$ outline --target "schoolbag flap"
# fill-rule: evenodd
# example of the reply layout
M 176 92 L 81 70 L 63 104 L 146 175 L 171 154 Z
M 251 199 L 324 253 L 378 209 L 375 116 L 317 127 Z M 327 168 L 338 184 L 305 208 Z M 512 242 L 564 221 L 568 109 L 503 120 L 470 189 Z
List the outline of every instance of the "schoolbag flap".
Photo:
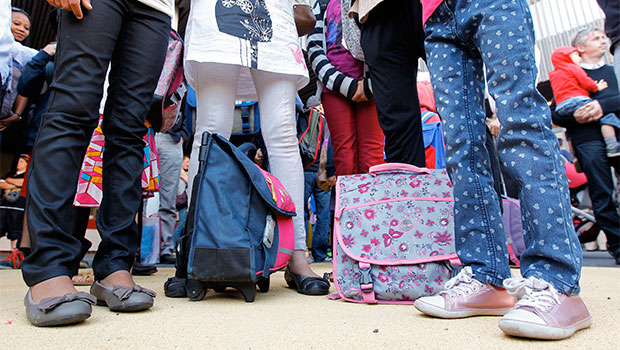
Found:
M 455 248 L 453 202 L 449 180 L 445 172 L 432 169 L 424 169 L 430 173 L 416 174 L 408 172 L 388 172 L 373 176 L 364 174 L 339 177 L 337 185 L 337 206 L 335 216 L 334 238 L 345 254 L 357 261 L 381 265 L 417 264 L 434 261 L 456 259 Z
M 280 182 L 275 176 L 267 172 L 263 171 L 244 154 L 225 138 L 217 134 L 212 134 L 213 140 L 217 143 L 220 148 L 234 159 L 243 170 L 252 184 L 254 188 L 259 194 L 263 200 L 272 210 L 281 215 L 292 216 L 296 216 L 295 208 L 292 199 Z

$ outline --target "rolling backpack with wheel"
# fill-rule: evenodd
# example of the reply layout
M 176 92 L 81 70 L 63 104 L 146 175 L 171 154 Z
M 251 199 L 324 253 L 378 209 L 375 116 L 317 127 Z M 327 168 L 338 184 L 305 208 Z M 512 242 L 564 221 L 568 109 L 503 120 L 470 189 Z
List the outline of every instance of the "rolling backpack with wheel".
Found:
M 285 267 L 294 249 L 294 230 L 292 218 L 295 214 L 294 203 L 278 179 L 270 173 L 262 170 L 226 139 L 216 134 L 204 133 L 199 155 L 200 169 L 194 180 L 186 228 L 178 249 L 176 278 L 186 279 L 185 284 L 188 298 L 194 301 L 201 300 L 209 288 L 219 292 L 231 287 L 240 291 L 247 302 L 254 301 L 256 286 L 262 293 L 269 290 L 269 274 Z

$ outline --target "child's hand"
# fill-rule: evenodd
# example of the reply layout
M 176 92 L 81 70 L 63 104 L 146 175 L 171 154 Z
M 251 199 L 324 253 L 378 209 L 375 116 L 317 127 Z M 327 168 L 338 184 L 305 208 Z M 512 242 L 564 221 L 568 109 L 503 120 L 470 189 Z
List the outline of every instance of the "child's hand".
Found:
M 606 89 L 608 86 L 607 82 L 605 80 L 601 79 L 602 80 L 596 81 L 596 83 L 598 88 L 598 92 L 599 91 Z
M 368 99 L 365 94 L 364 89 L 364 82 L 363 80 L 359 80 L 357 86 L 354 96 L 352 97 L 352 101 L 355 102 L 359 103 L 360 102 L 364 102 L 368 101 Z

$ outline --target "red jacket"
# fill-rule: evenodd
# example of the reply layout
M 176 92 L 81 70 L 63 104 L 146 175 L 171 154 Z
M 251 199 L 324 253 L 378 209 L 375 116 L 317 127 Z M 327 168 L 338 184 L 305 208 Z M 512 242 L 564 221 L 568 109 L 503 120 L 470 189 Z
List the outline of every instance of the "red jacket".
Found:
M 555 100 L 558 105 L 569 98 L 581 96 L 589 97 L 591 92 L 597 92 L 598 88 L 595 81 L 587 75 L 585 71 L 571 60 L 570 54 L 577 50 L 573 47 L 562 47 L 555 50 L 552 55 L 551 59 L 555 69 L 549 73 L 549 77 Z

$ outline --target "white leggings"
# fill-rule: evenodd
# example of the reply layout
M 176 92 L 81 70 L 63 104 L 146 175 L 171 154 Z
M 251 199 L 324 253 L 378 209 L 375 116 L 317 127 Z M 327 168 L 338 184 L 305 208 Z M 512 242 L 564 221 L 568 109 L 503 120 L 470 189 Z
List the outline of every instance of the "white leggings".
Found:
M 293 219 L 295 230 L 295 250 L 306 250 L 306 236 L 304 220 L 304 175 L 297 142 L 295 109 L 296 77 L 251 69 L 251 74 L 258 96 L 261 118 L 261 130 L 269 157 L 270 170 L 282 183 L 293 199 L 297 214 Z M 189 174 L 189 193 L 199 166 L 197 157 L 201 143 L 201 135 L 206 131 L 217 133 L 226 138 L 230 138 L 233 126 L 234 107 L 240 66 L 224 64 L 187 62 L 195 83 L 197 104 L 196 128 L 190 161 Z

